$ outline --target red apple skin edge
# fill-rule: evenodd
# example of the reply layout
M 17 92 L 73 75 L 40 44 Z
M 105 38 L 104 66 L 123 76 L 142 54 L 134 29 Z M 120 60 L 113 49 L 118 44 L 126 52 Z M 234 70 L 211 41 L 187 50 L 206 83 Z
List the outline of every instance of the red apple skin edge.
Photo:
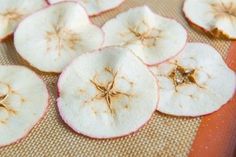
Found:
M 34 66 L 30 63 L 22 56 L 19 54 L 21 53 L 18 53 L 24 61 L 26 62 L 32 67 L 41 72 L 46 73 L 60 74 L 62 72 L 52 71 L 43 71 Z M 103 41 L 101 43 L 100 48 L 101 48 L 105 40 L 105 32 L 97 25 L 92 23 L 91 19 L 90 19 L 88 15 L 89 22 L 90 22 L 89 24 L 93 25 L 101 30 L 101 31 L 103 35 Z M 32 16 L 35 14 L 38 14 L 36 13 L 40 12 L 45 9 L 50 7 L 51 6 L 62 3 L 65 3 L 63 2 L 59 2 L 51 5 L 48 5 L 45 7 L 37 11 L 32 14 L 25 17 L 24 19 Z M 71 2 L 77 4 L 79 4 L 75 1 L 68 1 L 66 2 Z M 83 6 L 79 5 L 83 8 L 84 8 L 84 10 L 87 14 L 87 12 Z M 16 27 L 16 28 L 14 32 L 17 30 L 20 24 Z M 96 50 L 92 50 L 90 51 L 94 51 Z
M 216 36 L 212 33 L 210 32 L 212 31 L 208 31 L 204 28 L 194 23 L 189 19 L 186 17 L 185 17 L 189 25 L 194 29 L 199 32 L 203 34 L 205 33 L 208 37 L 212 38 L 216 38 L 230 41 L 232 40 L 236 40 L 236 38 L 231 38 L 226 34 L 225 34 L 221 31 L 217 30 L 220 32 L 220 36 Z
M 47 95 L 48 102 L 47 100 L 46 108 L 43 114 L 39 120 L 34 124 L 33 124 L 31 128 L 29 128 L 23 136 L 17 139 L 16 140 L 16 141 L 3 145 L 0 145 L 0 149 L 4 148 L 8 146 L 17 144 L 23 141 L 28 135 L 29 134 L 30 134 L 32 130 L 37 128 L 37 127 L 45 117 L 49 109 L 49 99 L 50 99 L 48 90 L 46 85 L 42 79 L 34 72 L 33 72 L 35 76 L 37 76 L 44 84 L 46 89 Z M 20 67 L 18 66 L 18 65 L 10 65 L 13 66 Z M 20 66 L 21 67 L 25 67 L 24 66 Z
M 159 113 L 167 116 L 185 118 L 192 118 L 201 117 L 216 113 L 217 111 L 218 113 L 218 109 L 219 110 L 233 98 L 234 94 L 234 92 L 232 96 L 224 105 L 221 106 L 216 110 L 212 112 L 209 112 L 203 115 L 196 115 L 190 116 L 192 115 L 187 116 L 183 115 L 178 115 L 168 114 L 164 113 L 157 110 L 157 112 L 159 112 Z
M 87 138 L 93 139 L 96 140 L 102 140 L 117 139 L 126 136 L 135 134 L 137 132 L 147 124 L 151 119 L 156 110 L 154 110 L 150 117 L 148 119 L 144 124 L 139 127 L 135 129 L 129 133 L 114 137 L 98 137 L 92 136 L 88 134 L 82 132 L 76 129 L 67 121 L 65 119 L 61 111 L 59 106 L 61 105 L 57 98 L 57 110 L 59 114 L 61 119 L 64 123 L 65 126 L 77 134 L 79 134 Z M 58 99 L 60 96 L 60 86 L 59 86 L 61 79 L 63 76 L 64 72 L 66 72 L 69 66 L 74 63 L 76 59 L 74 59 L 63 71 L 59 77 L 57 85 L 58 91 Z M 157 85 L 158 90 L 159 92 L 159 88 L 158 81 L 151 71 L 150 71 L 147 66 L 148 71 L 152 74 L 153 78 L 157 81 L 155 81 Z M 104 48 L 114 47 L 114 46 L 108 46 L 98 49 L 100 50 Z M 156 97 L 158 97 L 156 105 L 157 106 L 159 102 L 159 95 Z M 96 51 L 92 53 L 103 53 L 99 51 L 97 52 Z M 145 67 L 145 64 L 137 57 L 144 65 Z M 124 48 L 120 46 L 115 46 L 116 47 L 119 47 Z M 85 55 L 87 54 L 83 54 L 81 55 Z M 133 55 L 136 57 L 134 54 Z
M 212 114 L 216 112 L 221 109 L 224 105 L 221 106 L 215 111 L 207 113 L 203 115 L 188 116 L 180 115 L 178 116 L 169 114 L 163 113 L 157 110 L 159 112 L 162 114 L 170 116 L 179 117 L 187 117 L 191 118 L 200 117 Z M 235 88 L 235 92 L 233 93 L 231 97 L 225 104 L 226 104 L 233 98 L 234 94 L 236 91 L 236 86 Z M 205 44 L 207 43 L 201 42 L 195 42 L 193 43 Z M 214 50 L 218 52 L 211 44 L 208 45 L 211 45 Z M 235 77 L 235 81 L 236 83 L 236 79 Z M 222 59 L 224 60 L 223 57 Z
M 174 56 L 172 56 L 169 58 L 161 62 L 160 62 L 153 64 L 145 64 L 149 67 L 156 66 L 166 62 L 178 56 L 183 50 L 187 44 L 187 41 L 186 41 L 183 48 L 179 51 L 178 50 L 178 54 L 177 52 Z
M 163 17 L 168 18 L 166 19 L 171 19 L 175 21 L 183 27 L 186 33 L 186 41 L 184 45 L 176 54 L 161 62 L 159 62 L 152 64 L 145 64 L 150 67 L 153 66 L 159 65 L 174 58 L 180 54 L 184 49 L 188 42 L 189 36 L 187 29 L 182 25 L 180 21 L 172 17 L 165 16 L 161 15 Z M 156 13 L 155 12 L 151 10 L 154 14 L 158 14 Z
M 228 40 L 236 40 L 236 38 L 230 38 L 228 35 L 221 31 L 221 33 L 220 37 L 215 36 L 208 30 L 203 27 L 198 25 L 192 21 L 191 22 L 191 18 L 190 18 L 186 15 L 184 11 L 184 7 L 181 8 L 183 8 L 182 11 L 185 18 L 190 26 L 194 29 L 200 32 L 206 33 L 206 35 L 208 35 L 210 37 L 223 39 Z
M 115 9 L 119 7 L 123 4 L 125 0 L 122 0 L 121 3 L 113 7 L 100 12 L 95 14 L 89 15 L 89 17 L 93 18 L 94 17 L 98 16 L 102 14 Z M 54 5 L 50 3 L 50 0 L 44 0 L 48 3 L 46 4 L 52 5 Z M 80 0 L 71 0 L 78 3 L 81 3 Z M 86 14 L 88 15 L 88 13 Z
M 185 3 L 184 3 L 182 7 L 182 12 L 188 23 L 191 25 L 191 24 L 195 26 L 196 27 L 198 27 L 195 29 L 200 29 L 202 31 L 206 33 L 210 32 L 204 28 L 200 26 L 199 26 L 190 20 L 190 19 L 185 13 L 184 9 Z
M 179 52 L 178 50 L 178 54 L 177 52 L 174 56 L 168 58 L 168 59 L 165 60 L 154 64 L 148 64 L 143 62 L 145 61 L 142 61 L 140 57 L 135 55 L 136 54 L 132 53 L 138 58 L 139 58 L 139 59 L 142 63 L 148 67 L 151 67 L 159 65 L 166 62 L 167 61 L 171 60 L 179 55 L 183 50 L 187 44 L 187 39 L 183 47 Z M 117 47 L 123 47 L 121 45 L 117 45 Z M 129 50 L 132 52 L 133 52 L 130 48 Z M 154 73 L 153 75 L 155 76 Z M 116 46 L 115 44 L 114 46 Z
M 217 110 L 219 110 L 233 98 L 234 94 L 233 95 L 225 104 L 221 106 L 216 110 L 212 112 L 209 112 L 203 115 L 198 115 L 190 116 L 192 115 L 187 116 L 183 115 L 178 115 L 168 114 L 161 112 L 157 110 L 158 112 L 164 115 L 170 116 L 173 117 L 177 117 L 188 118 L 192 118 L 201 117 L 213 114 L 217 112 L 219 111 Z

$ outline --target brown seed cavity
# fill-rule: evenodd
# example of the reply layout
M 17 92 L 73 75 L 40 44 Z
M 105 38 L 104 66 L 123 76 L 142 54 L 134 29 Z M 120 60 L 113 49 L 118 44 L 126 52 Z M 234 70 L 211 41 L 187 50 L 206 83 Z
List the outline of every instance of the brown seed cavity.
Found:
M 183 84 L 196 84 L 196 81 L 194 77 L 195 69 L 185 69 L 184 67 L 177 65 L 175 69 L 169 74 L 169 77 L 173 82 L 175 86 L 176 87 Z
M 12 89 L 10 85 L 0 82 L 1 85 L 4 85 L 1 87 L 3 87 L 7 89 L 7 92 L 3 94 L 0 95 L 0 112 L 7 112 L 8 116 L 5 118 L 4 119 L 0 119 L 0 123 L 5 124 L 10 117 L 11 116 L 13 116 L 17 114 L 17 111 L 10 105 L 8 100 L 10 96 L 11 95 L 15 95 L 20 97 L 20 100 L 21 104 L 25 102 L 27 100 L 24 98 L 18 93 Z
M 76 51 L 77 46 L 80 42 L 81 40 L 78 34 L 70 30 L 60 26 L 54 25 L 52 31 L 50 31 L 46 32 L 46 36 L 45 36 L 47 44 L 47 51 L 49 51 L 52 49 L 57 51 L 59 57 L 61 54 L 61 50 L 65 49 L 63 50 L 69 49 L 73 51 Z M 56 44 L 56 45 L 53 44 L 57 43 Z
M 96 78 L 96 76 L 91 80 L 89 81 L 93 84 L 97 91 L 97 93 L 92 99 L 92 100 L 96 99 L 98 100 L 102 99 L 105 100 L 107 106 L 110 112 L 110 114 L 114 115 L 115 114 L 115 110 L 113 106 L 113 103 L 114 99 L 121 96 L 130 98 L 132 95 L 128 93 L 124 92 L 121 91 L 115 88 L 116 81 L 118 73 L 118 72 L 113 71 L 112 68 L 107 67 L 103 70 L 108 73 L 112 75 L 112 79 L 106 83 L 103 84 L 99 82 Z
M 154 28 L 149 29 L 148 31 L 141 33 L 136 30 L 134 30 L 130 29 L 130 32 L 135 35 L 136 39 L 137 40 L 141 41 L 142 45 L 148 47 L 153 47 L 155 46 L 157 41 L 160 37 L 160 33 L 161 31 Z
M 125 41 L 127 42 L 123 44 L 126 45 L 132 44 L 138 41 L 140 41 L 143 46 L 148 47 L 155 47 L 157 42 L 161 37 L 162 35 L 162 31 L 156 28 L 152 28 L 146 23 L 148 22 L 142 21 L 141 24 L 138 25 L 134 27 L 130 27 L 127 32 L 119 34 L 124 37 L 125 36 L 130 36 L 128 35 L 132 34 L 133 38 L 128 41 Z M 143 31 L 144 30 L 146 31 Z

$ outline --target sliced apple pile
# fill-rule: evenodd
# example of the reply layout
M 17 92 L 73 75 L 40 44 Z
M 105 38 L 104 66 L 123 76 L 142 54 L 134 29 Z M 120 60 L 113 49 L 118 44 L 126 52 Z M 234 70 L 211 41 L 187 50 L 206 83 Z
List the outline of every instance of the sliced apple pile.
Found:
M 157 110 L 167 114 L 175 115 L 180 116 L 198 116 L 208 114 L 213 112 L 217 110 L 230 99 L 233 95 L 235 91 L 236 84 L 236 80 L 235 73 L 230 69 L 227 66 L 218 52 L 212 47 L 206 44 L 198 43 L 188 43 L 184 50 L 175 58 L 157 66 L 151 67 L 151 69 L 157 78 L 160 82 L 160 101 Z
M 75 0 L 73 1 L 78 1 L 83 6 L 84 6 L 89 16 L 93 16 L 101 14 L 101 13 L 106 11 L 111 10 L 119 6 L 124 0 Z M 70 1 L 68 0 L 49 0 L 47 1 L 51 4 L 53 4 L 64 1 Z
M 13 32 L 20 21 L 26 16 L 48 5 L 47 4 L 45 1 L 46 0 L 0 0 L 0 41 L 6 38 L 13 33 Z
M 62 118 L 71 128 L 77 132 L 93 138 L 112 138 L 127 135 L 137 130 L 145 124 L 150 118 L 156 108 L 159 93 L 158 92 L 157 82 L 154 76 L 144 64 L 127 49 L 119 47 L 109 47 L 97 51 L 93 53 L 88 53 L 80 56 L 69 65 L 63 72 L 60 77 L 58 82 L 59 96 L 57 102 L 59 111 Z
M 186 0 L 184 4 L 184 8 L 183 9 L 185 16 L 191 25 L 195 27 L 195 28 L 199 28 L 204 30 L 214 36 L 217 37 L 225 38 L 230 39 L 236 39 L 236 1 L 234 0 Z
M 187 38 L 187 33 L 185 29 L 179 23 L 172 19 L 165 18 L 154 13 L 146 6 L 131 9 L 126 12 L 119 14 L 116 18 L 112 19 L 105 24 L 102 29 L 105 33 L 105 39 L 104 46 L 118 45 L 126 47 L 132 50 L 134 54 L 141 58 L 145 64 L 150 65 L 154 65 L 162 62 L 170 58 L 175 56 L 182 50 L 185 45 Z
M 0 69 L 0 136 L 0 147 L 16 142 L 26 136 L 29 132 L 42 117 L 45 113 L 47 109 L 49 96 L 45 85 L 41 79 L 33 72 L 26 68 L 21 66 L 2 66 L 1 64 Z
M 74 2 L 64 2 L 62 3 L 58 3 L 40 11 L 24 19 L 19 25 L 14 35 L 14 42 L 17 52 L 27 61 L 33 66 L 37 68 L 42 71 L 49 72 L 61 72 L 66 65 L 71 62 L 72 59 L 81 54 L 92 50 L 97 49 L 102 45 L 104 36 L 102 30 L 98 27 L 92 24 L 89 19 L 84 9 L 78 3 Z

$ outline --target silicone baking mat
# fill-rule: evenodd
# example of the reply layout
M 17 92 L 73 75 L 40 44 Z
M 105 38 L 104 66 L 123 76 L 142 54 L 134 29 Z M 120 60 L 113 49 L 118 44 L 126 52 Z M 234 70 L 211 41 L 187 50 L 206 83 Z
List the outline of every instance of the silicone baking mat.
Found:
M 28 64 L 16 53 L 12 39 L 10 39 L 0 44 L 0 64 L 8 64 L 25 65 L 37 72 L 42 77 L 46 83 L 50 94 L 50 104 L 48 112 L 44 118 L 31 132 L 26 138 L 18 143 L 0 149 L 0 157 L 11 157 L 15 156 L 24 157 L 36 157 L 40 156 L 51 157 L 55 156 L 56 157 L 90 157 L 94 156 L 99 157 L 119 157 L 134 156 L 139 157 L 143 156 L 158 157 L 186 157 L 189 153 L 201 121 L 201 118 L 188 118 L 172 117 L 155 112 L 148 124 L 147 124 L 136 133 L 126 137 L 109 140 L 97 140 L 87 138 L 73 132 L 63 123 L 58 114 L 56 106 L 57 90 L 56 86 L 58 75 L 42 73 L 28 66 Z M 164 16 L 174 18 L 182 24 L 189 31 L 188 40 L 192 41 L 208 43 L 215 47 L 225 58 L 231 42 L 215 39 L 213 39 L 191 29 L 186 22 L 183 16 L 182 11 L 183 0 L 126 0 L 120 7 L 96 17 L 90 18 L 94 23 L 100 26 L 106 21 L 114 17 L 119 13 L 135 6 L 147 5 L 155 12 Z

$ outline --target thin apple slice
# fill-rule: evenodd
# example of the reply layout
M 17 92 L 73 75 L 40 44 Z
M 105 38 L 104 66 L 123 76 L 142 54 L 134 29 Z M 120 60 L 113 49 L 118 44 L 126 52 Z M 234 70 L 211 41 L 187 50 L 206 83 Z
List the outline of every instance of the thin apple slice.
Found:
M 47 0 L 48 3 L 52 5 L 53 4 L 59 3 L 60 2 L 64 2 L 71 1 L 78 2 L 80 0 Z
M 230 69 L 227 66 L 218 52 L 212 47 L 206 44 L 198 43 L 188 43 L 184 50 L 175 58 L 162 64 L 150 68 L 158 79 L 160 83 L 160 101 L 157 110 L 164 113 L 179 116 L 198 116 L 208 114 L 213 112 L 217 110 L 227 102 L 233 95 L 235 91 L 236 84 L 236 80 L 235 73 Z
M 46 0 L 0 0 L 0 41 L 4 40 L 6 38 L 13 33 L 13 32 L 20 21 L 26 16 L 48 5 L 47 4 L 45 1 Z
M 35 73 L 28 69 L 22 66 L 5 66 L 1 65 L 0 68 L 0 135 L 1 133 L 0 140 L 0 147 L 8 145 L 16 142 L 26 136 L 29 132 L 35 125 L 43 116 L 46 112 L 48 104 L 48 99 L 49 97 L 46 86 L 43 82 Z
M 106 11 L 111 10 L 117 7 L 122 4 L 123 1 L 124 3 L 124 0 L 108 0 L 110 1 L 106 0 L 75 0 L 73 1 L 78 1 L 83 6 L 84 6 L 89 16 L 93 16 L 98 15 Z M 64 1 L 70 1 L 68 0 L 49 0 L 47 1 L 51 4 L 53 4 Z
M 199 27 L 215 37 L 218 37 L 230 39 L 236 39 L 236 1 L 234 0 L 186 0 L 184 4 L 183 10 L 186 17 L 190 24 L 191 25 Z
M 165 18 L 154 13 L 146 6 L 131 9 L 126 12 L 119 14 L 116 18 L 112 19 L 106 23 L 102 28 L 105 33 L 105 39 L 104 46 L 118 45 L 126 47 L 132 50 L 134 54 L 141 58 L 146 65 L 152 65 L 160 63 L 168 59 L 177 55 L 184 47 L 186 43 L 187 39 L 187 32 L 179 23 L 172 19 Z
M 108 0 L 110 1 L 106 0 L 80 0 L 81 4 L 85 7 L 89 15 L 89 16 L 93 16 L 98 15 L 109 10 L 111 10 L 117 7 L 123 3 L 125 1 L 123 0 Z
M 42 71 L 49 72 L 53 72 L 60 73 L 66 65 L 71 62 L 71 60 L 81 54 L 92 50 L 97 49 L 102 45 L 104 36 L 102 30 L 98 27 L 94 25 L 90 22 L 88 17 L 84 9 L 78 3 L 74 2 L 61 2 L 63 3 L 58 3 L 36 13 L 24 19 L 19 25 L 14 35 L 14 42 L 17 52 L 27 61 L 33 66 L 37 68 Z
M 57 101 L 59 111 L 62 118 L 73 130 L 84 135 L 95 138 L 112 138 L 127 135 L 137 130 L 149 120 L 154 111 L 155 111 L 158 99 L 158 91 L 157 82 L 154 76 L 144 64 L 127 49 L 119 47 L 109 47 L 97 51 L 93 53 L 88 53 L 80 56 L 75 60 L 64 70 L 59 79 L 58 83 L 59 97 Z

